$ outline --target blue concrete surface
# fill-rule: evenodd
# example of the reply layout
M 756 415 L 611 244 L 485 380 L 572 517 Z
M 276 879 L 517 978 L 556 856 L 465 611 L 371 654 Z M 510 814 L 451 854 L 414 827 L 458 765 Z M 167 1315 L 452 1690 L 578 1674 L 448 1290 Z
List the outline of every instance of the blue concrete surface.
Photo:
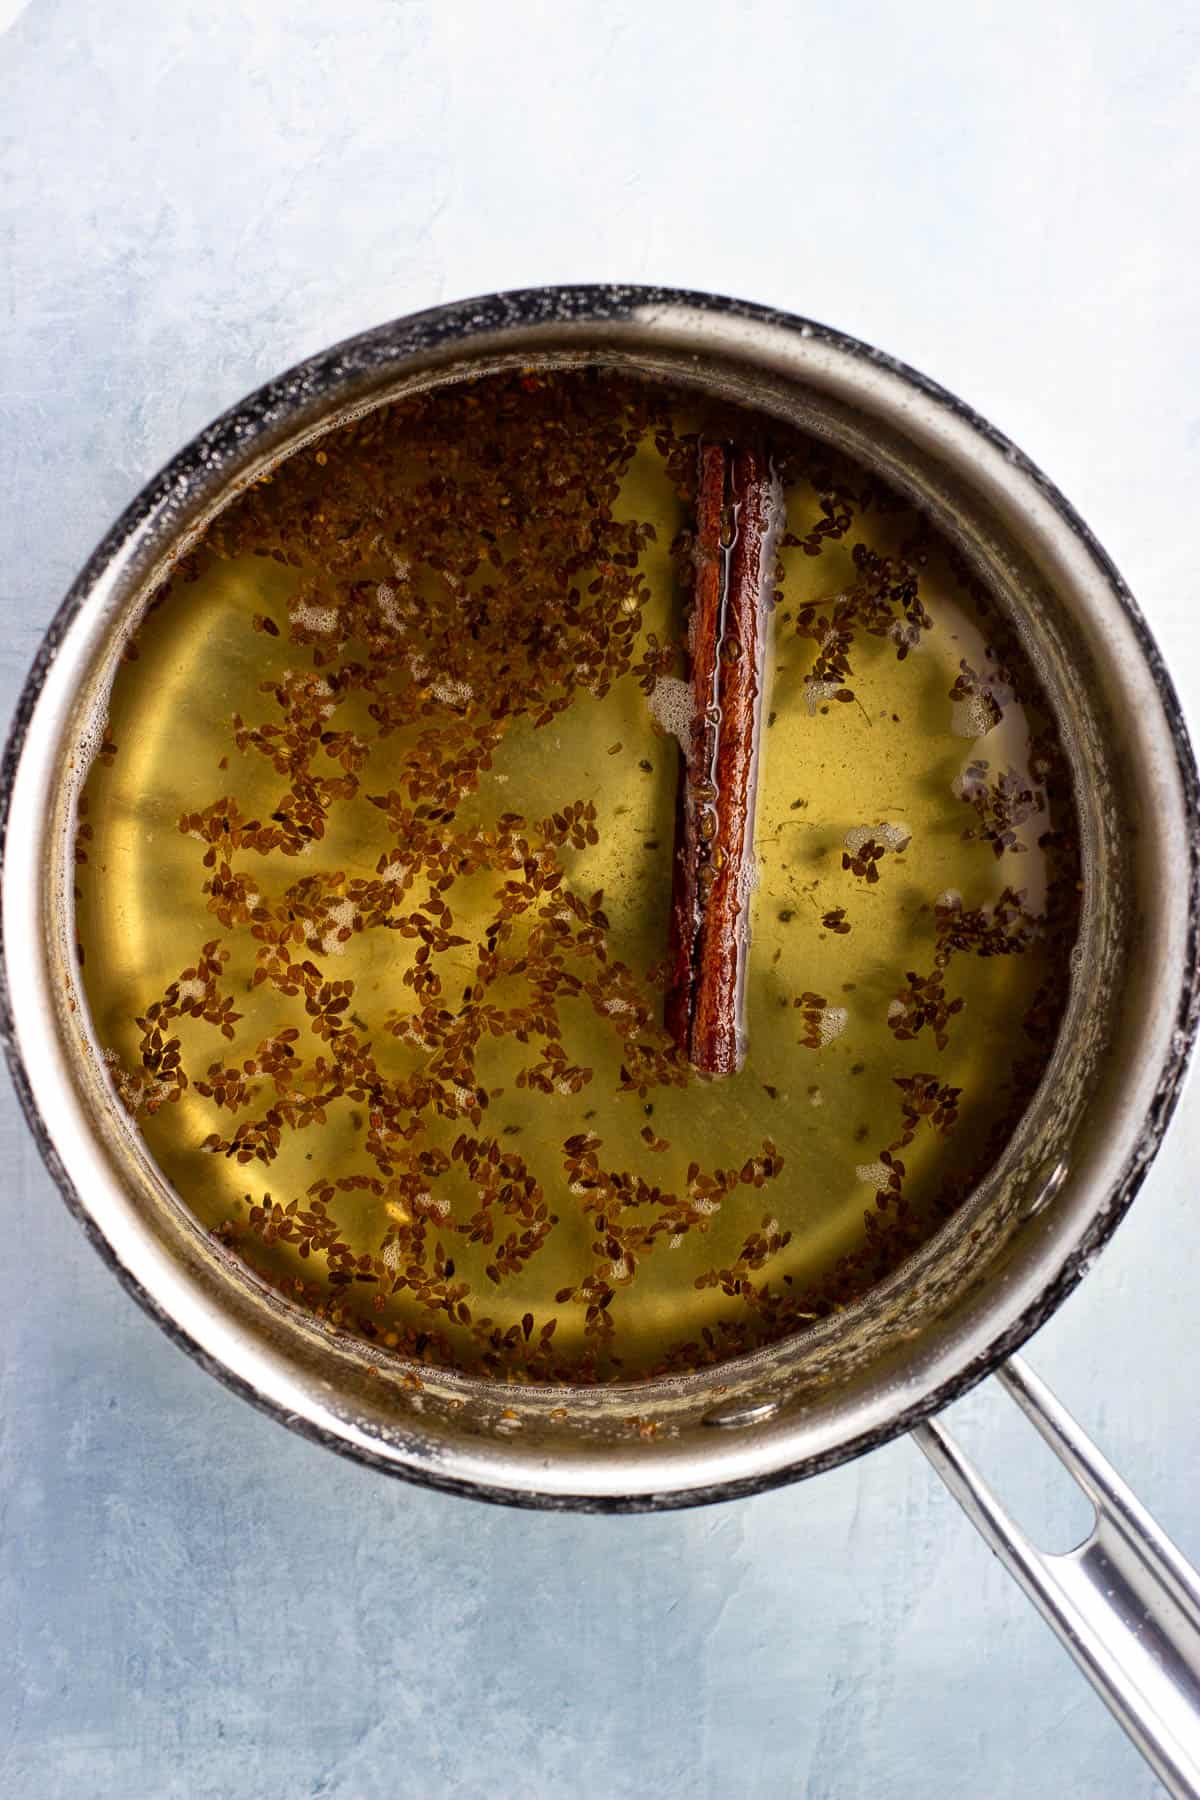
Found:
M 0 706 L 10 707 L 44 624 L 87 550 L 149 472 L 213 413 L 277 368 L 348 331 L 443 298 L 539 280 L 630 278 L 716 287 L 809 312 L 885 345 L 963 393 L 1051 470 L 1106 541 L 1142 599 L 1195 717 L 1200 700 L 1194 523 L 1200 479 L 1200 339 L 1196 330 L 1199 23 L 1185 8 L 1085 0 L 991 6 L 849 0 L 838 9 L 754 0 L 705 13 L 681 3 L 445 0 L 175 0 L 0 0 Z M 0 1101 L 5 1300 L 0 1312 L 0 1795 L 46 1800 L 440 1800 L 441 1796 L 768 1797 L 1136 1800 L 1157 1791 L 1152 1778 L 906 1442 L 802 1488 L 702 1513 L 630 1520 L 525 1517 L 405 1490 L 296 1440 L 201 1376 L 127 1301 L 59 1204 L 6 1090 Z M 1192 1097 L 1117 1244 L 1035 1346 L 1033 1358 L 1193 1558 L 1200 1555 L 1196 1265 L 1200 1113 Z M 998 1398 L 980 1392 L 956 1410 L 964 1433 L 1058 1548 L 1069 1538 L 1071 1499 Z

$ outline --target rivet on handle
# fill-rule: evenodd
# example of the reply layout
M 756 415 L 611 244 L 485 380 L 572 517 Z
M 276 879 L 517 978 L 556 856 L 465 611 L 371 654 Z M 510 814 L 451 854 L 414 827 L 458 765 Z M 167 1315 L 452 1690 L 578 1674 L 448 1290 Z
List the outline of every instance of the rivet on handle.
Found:
M 1031 1218 L 1040 1213 L 1059 1192 L 1068 1175 L 1068 1163 L 1062 1159 L 1051 1159 L 1043 1165 L 1031 1182 L 1028 1192 L 1019 1209 L 1022 1218 Z
M 740 1428 L 763 1422 L 776 1414 L 781 1406 L 781 1399 L 764 1397 L 757 1399 L 751 1397 L 744 1402 L 722 1409 L 716 1409 L 704 1415 L 703 1423 L 708 1426 L 727 1429 Z

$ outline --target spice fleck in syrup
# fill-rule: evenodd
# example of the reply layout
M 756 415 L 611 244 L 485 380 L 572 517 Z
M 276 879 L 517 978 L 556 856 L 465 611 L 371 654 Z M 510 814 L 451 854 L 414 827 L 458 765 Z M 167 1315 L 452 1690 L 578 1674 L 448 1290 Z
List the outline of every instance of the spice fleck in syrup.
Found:
M 1030 664 L 1005 613 L 922 514 L 814 440 L 666 387 L 595 369 L 490 375 L 388 405 L 299 452 L 229 506 L 154 599 L 114 683 L 106 735 L 80 801 L 77 920 L 87 999 L 118 1090 L 159 1166 L 202 1223 L 291 1301 L 406 1358 L 524 1381 L 625 1380 L 712 1363 L 771 1341 L 847 1305 L 934 1232 L 994 1161 L 1044 1071 L 1061 1016 L 1078 908 L 1078 835 L 1063 754 Z M 664 1027 L 681 734 L 687 734 L 687 620 L 697 576 L 695 528 L 701 441 L 757 444 L 782 501 L 768 584 L 740 1069 L 713 1077 L 692 1069 Z

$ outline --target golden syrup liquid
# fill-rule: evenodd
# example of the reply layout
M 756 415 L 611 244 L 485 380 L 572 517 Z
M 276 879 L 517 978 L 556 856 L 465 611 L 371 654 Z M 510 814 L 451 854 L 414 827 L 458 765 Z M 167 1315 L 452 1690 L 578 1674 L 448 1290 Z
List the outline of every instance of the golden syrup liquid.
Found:
M 229 528 L 220 556 L 202 548 L 145 619 L 112 690 L 107 742 L 83 793 L 77 919 L 88 1007 L 151 1154 L 193 1212 L 291 1300 L 400 1354 L 534 1380 L 633 1378 L 749 1349 L 849 1302 L 937 1227 L 983 1166 L 1049 1051 L 1063 976 L 1062 917 L 1008 955 L 959 950 L 944 966 L 945 1044 L 930 1025 L 898 1037 L 909 976 L 934 971 L 940 905 L 987 918 L 1007 888 L 1036 921 L 1071 867 L 1073 816 L 1029 767 L 1049 722 L 1027 668 L 1015 697 L 995 675 L 998 617 L 915 514 L 895 502 L 854 506 L 845 532 L 802 545 L 828 512 L 803 442 L 785 447 L 787 526 L 769 635 L 757 805 L 744 1068 L 716 1081 L 683 1071 L 638 1090 L 628 1082 L 627 993 L 642 997 L 655 1038 L 670 907 L 679 754 L 633 670 L 596 695 L 583 679 L 548 722 L 517 711 L 498 720 L 490 763 L 467 778 L 446 830 L 486 832 L 516 814 L 539 845 L 538 823 L 590 804 L 593 842 L 551 846 L 562 880 L 515 921 L 518 938 L 540 914 L 569 896 L 603 909 L 604 965 L 629 972 L 601 1004 L 567 991 L 556 1000 L 562 1058 L 536 1086 L 527 1071 L 546 1064 L 544 1038 L 484 1033 L 474 1048 L 474 1094 L 448 1091 L 413 1113 L 409 1151 L 451 1152 L 462 1135 L 519 1157 L 554 1220 L 534 1254 L 496 1282 L 496 1246 L 523 1225 L 494 1201 L 492 1243 L 470 1240 L 481 1187 L 458 1158 L 416 1187 L 384 1172 L 370 1148 L 371 1093 L 343 1094 L 248 1161 L 207 1146 L 268 1111 L 276 1090 L 257 1062 L 260 1045 L 292 1027 L 295 1059 L 311 1072 L 331 1050 L 300 995 L 255 978 L 265 939 L 299 904 L 302 941 L 289 947 L 328 983 L 352 983 L 339 1022 L 368 1048 L 377 1084 L 411 1082 L 432 1054 L 403 1024 L 422 1004 L 411 982 L 423 941 L 378 921 L 353 896 L 408 854 L 377 800 L 405 789 L 419 739 L 448 743 L 489 699 L 476 666 L 470 693 L 399 634 L 392 657 L 331 624 L 336 583 L 358 577 L 381 634 L 416 587 L 441 616 L 490 575 L 487 561 L 455 594 L 421 560 L 437 397 L 425 403 L 424 435 L 378 503 L 384 530 L 357 566 L 330 576 L 310 531 L 291 561 L 257 553 L 254 521 Z M 243 882 L 245 917 L 228 925 L 213 914 L 208 840 L 186 821 L 232 796 L 243 820 L 272 820 L 289 780 L 258 747 L 237 748 L 236 729 L 281 725 L 277 688 L 301 675 L 324 684 L 314 731 L 357 734 L 365 758 L 301 854 L 243 846 L 217 855 Z M 654 528 L 639 547 L 631 655 L 684 642 L 686 601 L 673 544 L 690 523 L 684 469 L 696 403 L 667 393 L 649 425 L 635 413 L 611 514 Z M 823 614 L 862 577 L 854 546 L 892 558 L 920 534 L 919 600 L 931 624 L 902 660 L 894 636 L 854 632 L 851 677 L 813 684 L 820 640 L 797 629 L 808 606 Z M 698 1206 L 634 1260 L 614 1256 L 565 1145 L 584 1134 L 600 1168 Z M 441 891 L 456 942 L 427 954 L 448 1012 L 473 985 L 507 874 L 467 870 Z M 201 949 L 215 941 L 232 1036 L 211 1018 L 175 1014 L 162 1029 L 188 1079 L 157 1082 L 145 1064 L 147 1010 L 176 987 L 185 999 L 202 991 Z M 963 771 L 982 761 L 1037 797 L 1002 849 L 965 833 L 980 823 Z M 372 444 L 353 426 L 302 458 L 310 512 L 336 522 L 345 472 Z M 947 1130 L 922 1117 L 901 1148 L 903 1216 L 877 1202 L 904 1131 L 902 1080 L 920 1076 L 958 1093 Z M 303 1214 L 317 1188 L 360 1178 L 326 1199 L 347 1280 L 331 1283 L 327 1253 L 264 1227 L 274 1208 Z M 560 374 L 513 402 L 497 450 L 537 465 L 538 411 L 580 378 Z M 374 655 L 377 681 L 414 709 L 411 721 L 382 733 L 371 693 L 338 690 L 337 670 Z M 511 1016 L 538 1000 L 519 971 L 496 979 L 485 999 Z M 384 911 L 402 921 L 431 894 L 430 870 L 418 865 Z M 218 1069 L 253 1070 L 240 1106 L 198 1091 Z M 694 1172 L 740 1171 L 765 1155 L 771 1172 L 712 1194 Z M 293 463 L 286 463 L 254 504 L 287 508 Z M 866 839 L 883 849 L 873 882 L 845 866 Z M 471 513 L 470 470 L 455 466 L 455 518 Z M 602 970 L 596 958 L 566 953 L 562 965 L 586 984 Z M 1050 1025 L 1022 1030 L 1037 995 L 1051 984 Z M 626 1191 L 629 1218 L 651 1221 L 664 1204 Z M 600 1324 L 581 1284 L 596 1274 L 609 1295 Z M 966 662 L 985 699 L 951 697 Z M 415 1260 L 438 1286 L 433 1294 L 403 1277 Z M 319 749 L 310 767 L 336 780 L 344 769 Z M 527 604 L 551 616 L 562 599 L 537 590 Z

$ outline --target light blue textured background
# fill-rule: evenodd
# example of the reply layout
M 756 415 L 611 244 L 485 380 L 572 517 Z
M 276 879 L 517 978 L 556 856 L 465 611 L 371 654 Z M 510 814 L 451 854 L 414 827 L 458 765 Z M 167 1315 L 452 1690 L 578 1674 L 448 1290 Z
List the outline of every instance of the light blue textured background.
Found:
M 1194 716 L 1198 715 L 1196 497 L 1200 489 L 1200 320 L 1195 207 L 1200 185 L 1200 30 L 1194 10 L 1158 0 L 911 4 L 529 0 L 0 0 L 0 701 L 7 710 L 58 597 L 110 519 L 158 464 L 216 411 L 296 357 L 389 315 L 508 284 L 619 277 L 713 287 L 804 311 L 880 343 L 961 392 L 1051 471 L 1105 540 L 1141 598 Z M 1155 1792 L 1154 1781 L 906 1442 L 798 1489 L 701 1513 L 629 1520 L 525 1517 L 406 1490 L 292 1438 L 196 1371 L 127 1301 L 60 1206 L 7 1092 L 0 1100 L 4 1301 L 0 1307 L 0 1795 L 208 1800 L 437 1800 L 441 1796 L 767 1796 L 1122 1800 Z M 1200 1106 L 1192 1096 L 1118 1242 L 1033 1349 L 1040 1366 L 1192 1557 L 1200 1557 L 1200 1428 L 1195 1399 Z M 956 1410 L 965 1433 L 1062 1548 L 1072 1513 L 1061 1484 L 996 1398 L 979 1392 Z

